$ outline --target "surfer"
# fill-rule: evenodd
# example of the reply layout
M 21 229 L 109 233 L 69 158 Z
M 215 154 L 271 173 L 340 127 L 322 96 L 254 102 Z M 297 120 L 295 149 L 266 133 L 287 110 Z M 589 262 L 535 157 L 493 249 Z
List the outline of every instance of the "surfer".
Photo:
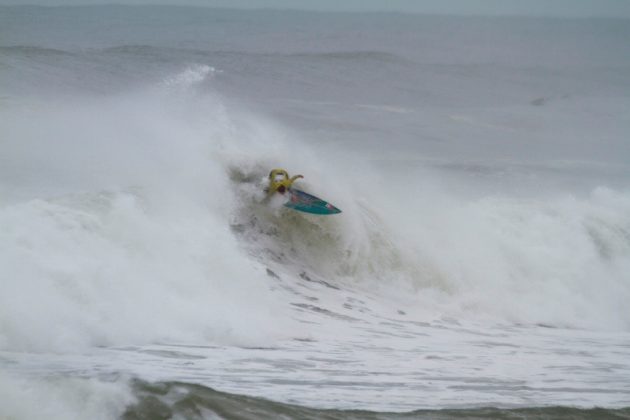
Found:
M 269 196 L 277 192 L 283 194 L 289 189 L 296 180 L 304 177 L 301 175 L 296 175 L 290 178 L 287 171 L 283 169 L 272 169 L 269 174 L 269 184 L 266 190 Z
M 283 196 L 286 194 L 286 198 L 278 200 L 285 201 L 283 205 L 294 210 L 319 215 L 328 215 L 340 213 L 342 211 L 331 204 L 315 196 L 300 190 L 292 188 L 293 183 L 298 179 L 303 178 L 302 174 L 290 177 L 287 171 L 283 169 L 274 169 L 270 171 L 268 185 L 265 191 L 267 194 L 266 200 L 269 200 L 276 192 Z

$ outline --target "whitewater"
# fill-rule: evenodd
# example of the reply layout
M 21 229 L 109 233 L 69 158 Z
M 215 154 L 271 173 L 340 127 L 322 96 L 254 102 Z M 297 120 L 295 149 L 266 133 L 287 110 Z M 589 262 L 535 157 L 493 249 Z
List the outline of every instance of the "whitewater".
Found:
M 178 7 L 0 7 L 0 419 L 208 418 L 630 418 L 630 94 L 630 25 L 623 19 L 500 18 L 279 11 L 244 11 Z M 332 217 L 312 216 L 283 208 L 281 200 L 265 200 L 266 175 L 277 166 L 304 177 L 299 186 L 344 210 Z

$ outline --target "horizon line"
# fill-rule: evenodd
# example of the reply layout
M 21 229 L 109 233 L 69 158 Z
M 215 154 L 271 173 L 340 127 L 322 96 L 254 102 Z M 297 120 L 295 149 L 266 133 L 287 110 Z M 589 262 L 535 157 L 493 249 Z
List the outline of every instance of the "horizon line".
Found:
M 187 8 L 247 12 L 276 12 L 326 14 L 383 14 L 398 15 L 460 17 L 465 18 L 474 17 L 497 18 L 538 18 L 575 20 L 596 19 L 630 20 L 630 16 L 600 15 L 567 15 L 532 13 L 500 13 L 492 14 L 479 12 L 479 13 L 428 12 L 416 11 L 382 10 L 327 10 L 308 8 L 251 7 L 199 5 L 195 4 L 176 4 L 172 3 L 156 4 L 147 3 L 137 4 L 127 4 L 115 2 L 106 2 L 93 4 L 38 4 L 34 3 L 26 4 L 4 4 L 0 3 L 0 7 L 23 8 L 80 8 L 103 7 L 118 7 L 135 8 L 152 7 Z

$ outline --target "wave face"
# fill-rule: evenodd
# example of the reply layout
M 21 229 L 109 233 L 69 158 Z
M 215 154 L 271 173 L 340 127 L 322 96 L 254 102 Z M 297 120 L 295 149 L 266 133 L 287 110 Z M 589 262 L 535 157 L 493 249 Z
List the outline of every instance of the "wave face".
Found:
M 136 389 L 141 396 L 139 402 L 129 408 L 123 415 L 124 419 L 157 418 L 166 416 L 180 416 L 191 419 L 201 419 L 207 416 L 229 417 L 235 415 L 243 419 L 256 419 L 281 415 L 287 418 L 314 419 L 376 419 L 380 420 L 411 419 L 519 419 L 523 418 L 534 419 L 543 419 L 552 417 L 556 419 L 601 419 L 624 418 L 630 415 L 630 409 L 609 410 L 598 408 L 581 410 L 573 408 L 557 407 L 514 409 L 476 408 L 470 409 L 420 410 L 404 413 L 379 413 L 357 410 L 317 410 L 286 404 L 282 404 L 249 397 L 223 393 L 204 387 L 178 383 L 168 383 L 150 384 L 135 382 Z
M 3 416 L 25 418 L 47 415 L 51 418 L 142 418 L 157 409 L 166 416 L 229 417 L 241 404 L 260 416 L 378 418 L 433 417 L 626 416 L 629 366 L 625 356 L 630 337 L 630 203 L 628 149 L 630 98 L 629 26 L 615 20 L 582 21 L 226 11 L 190 8 L 105 6 L 82 8 L 0 7 L 0 82 L 0 361 Z M 344 213 L 326 219 L 284 209 L 281 197 L 268 200 L 263 192 L 268 171 L 276 166 L 305 176 L 299 187 L 334 203 Z M 34 395 L 47 401 L 39 410 L 27 403 Z M 84 383 L 90 405 L 77 400 Z

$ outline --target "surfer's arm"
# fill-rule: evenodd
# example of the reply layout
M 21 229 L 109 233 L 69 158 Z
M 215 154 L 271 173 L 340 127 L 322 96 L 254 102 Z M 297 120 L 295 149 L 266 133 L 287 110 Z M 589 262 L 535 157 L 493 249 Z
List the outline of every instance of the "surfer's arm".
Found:
M 304 178 L 302 175 L 296 175 L 292 177 L 291 177 L 289 181 L 289 186 L 291 186 L 297 179 Z

